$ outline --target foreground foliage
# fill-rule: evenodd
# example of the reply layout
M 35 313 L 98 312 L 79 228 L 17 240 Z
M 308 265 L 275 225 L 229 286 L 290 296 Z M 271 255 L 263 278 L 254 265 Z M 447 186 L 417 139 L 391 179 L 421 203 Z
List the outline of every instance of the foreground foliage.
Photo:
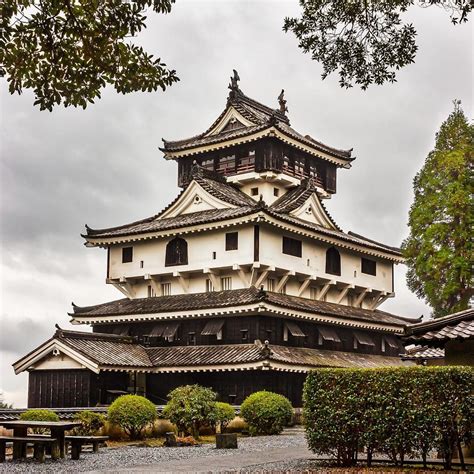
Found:
M 178 432 L 198 438 L 199 436 L 199 429 L 204 425 L 212 422 L 215 413 L 216 405 L 216 393 L 209 388 L 203 387 L 196 384 L 194 385 L 188 385 L 179 387 L 171 391 L 168 395 L 169 400 L 163 411 L 163 417 L 169 420 L 177 426 Z
M 436 138 L 435 148 L 428 156 L 423 167 L 414 180 L 414 200 L 409 213 L 410 236 L 403 242 L 403 252 L 408 267 L 407 278 L 408 286 L 418 297 L 423 298 L 432 306 L 434 316 L 441 316 L 469 308 L 470 299 L 474 293 L 472 257 L 473 253 L 472 227 L 474 223 L 474 125 L 470 124 L 461 108 L 459 102 L 455 102 L 455 109 L 441 126 Z
M 245 399 L 241 406 L 241 415 L 248 424 L 250 434 L 255 435 L 270 435 L 282 433 L 284 427 L 291 421 L 293 413 L 293 409 L 289 400 L 282 395 L 266 391 L 260 391 L 252 394 Z
M 31 409 L 24 412 L 20 414 L 20 420 L 35 421 L 51 421 L 53 422 L 60 421 L 59 417 L 54 411 L 46 409 Z
M 20 420 L 35 421 L 43 421 L 54 422 L 61 421 L 59 417 L 54 411 L 46 409 L 31 409 L 24 412 L 20 415 Z M 28 430 L 32 432 L 32 433 L 37 434 L 43 434 L 48 432 L 49 430 L 45 428 L 33 428 Z
M 154 404 L 144 397 L 136 395 L 124 395 L 117 398 L 110 406 L 108 410 L 108 420 L 112 423 L 119 425 L 127 434 L 132 439 L 141 439 L 144 429 L 156 419 L 156 408 Z
M 74 429 L 75 435 L 86 436 L 90 436 L 97 435 L 101 430 L 104 426 L 106 418 L 103 414 L 93 412 L 89 410 L 85 410 L 75 414 L 74 421 L 79 421 L 81 424 L 81 426 Z
M 32 89 L 35 95 L 35 105 L 51 111 L 57 104 L 85 107 L 101 96 L 101 90 L 108 84 L 113 86 L 117 92 L 124 93 L 135 91 L 155 91 L 159 88 L 164 90 L 178 80 L 175 71 L 166 68 L 166 64 L 149 54 L 130 40 L 144 28 L 148 9 L 158 13 L 169 13 L 175 0 L 136 0 L 129 2 L 119 0 L 99 1 L 95 0 L 67 1 L 4 0 L 2 4 L 2 11 L 0 27 L 0 75 L 5 75 L 9 83 L 9 92 L 21 94 L 24 89 Z
M 300 18 L 285 18 L 284 30 L 293 32 L 299 41 L 299 47 L 306 53 L 310 53 L 313 60 L 320 62 L 323 67 L 323 79 L 335 71 L 339 71 L 341 87 L 352 87 L 355 83 L 365 89 L 371 84 L 379 84 L 396 81 L 396 70 L 413 63 L 417 50 L 416 39 L 416 31 L 412 24 L 403 22 L 402 17 L 408 8 L 416 4 L 423 6 L 439 5 L 450 12 L 451 20 L 454 24 L 465 22 L 472 9 L 472 3 L 464 0 L 422 0 L 418 2 L 414 0 L 353 1 L 341 0 L 299 0 L 303 11 Z
M 366 449 L 369 467 L 374 453 L 386 454 L 395 464 L 402 464 L 408 457 L 419 456 L 423 458 L 425 465 L 428 452 L 433 449 L 438 450 L 443 457 L 445 468 L 450 469 L 454 453 L 460 450 L 461 442 L 470 442 L 472 417 L 474 406 L 474 370 L 469 367 L 411 367 L 407 368 L 366 369 L 322 369 L 313 371 L 308 375 L 304 388 L 304 415 L 306 434 L 310 449 L 319 454 L 334 456 L 339 465 L 350 466 L 357 462 L 357 453 Z
M 211 425 L 216 429 L 217 425 L 219 425 L 221 434 L 225 431 L 229 423 L 234 419 L 236 415 L 235 410 L 230 404 L 222 402 L 216 402 L 215 407 L 213 413 L 211 413 L 210 418 Z

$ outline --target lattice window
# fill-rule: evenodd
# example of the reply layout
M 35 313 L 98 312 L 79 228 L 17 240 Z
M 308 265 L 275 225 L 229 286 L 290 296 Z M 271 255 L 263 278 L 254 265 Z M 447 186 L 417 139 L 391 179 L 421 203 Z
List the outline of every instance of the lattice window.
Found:
M 165 266 L 185 265 L 188 264 L 188 252 L 187 243 L 183 238 L 177 237 L 167 243 L 166 249 Z

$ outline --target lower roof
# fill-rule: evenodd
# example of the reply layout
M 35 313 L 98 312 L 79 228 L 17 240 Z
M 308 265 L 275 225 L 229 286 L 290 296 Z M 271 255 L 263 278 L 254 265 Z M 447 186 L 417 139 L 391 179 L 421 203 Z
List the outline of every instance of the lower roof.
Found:
M 69 331 L 58 329 L 52 338 L 13 364 L 16 374 L 26 370 L 34 370 L 34 363 L 50 356 L 55 349 L 98 373 L 105 370 L 127 371 L 138 370 L 147 372 L 208 371 L 262 369 L 270 370 L 299 371 L 304 372 L 317 367 L 343 367 L 363 368 L 404 365 L 400 358 L 376 355 L 283 346 L 263 344 L 258 340 L 253 344 L 233 344 L 214 346 L 194 346 L 146 347 L 140 344 L 133 338 L 106 334 Z
M 329 316 L 335 318 L 340 318 L 342 324 L 348 324 L 351 319 L 371 323 L 384 324 L 402 327 L 420 320 L 406 318 L 382 311 L 359 308 L 284 294 L 265 291 L 252 286 L 250 288 L 222 291 L 131 299 L 126 298 L 88 307 L 73 306 L 73 313 L 68 313 L 73 317 L 73 321 L 88 323 L 89 318 L 97 321 L 97 317 L 104 317 L 151 314 L 164 314 L 168 316 L 172 313 L 182 311 L 194 311 L 205 310 L 207 314 L 212 309 L 247 306 L 255 305 L 255 309 L 261 309 L 262 305 Z
M 427 321 L 407 326 L 404 334 L 403 339 L 407 344 L 415 343 L 433 346 L 441 346 L 451 340 L 465 340 L 474 338 L 474 308 L 469 309 L 439 318 L 432 319 Z

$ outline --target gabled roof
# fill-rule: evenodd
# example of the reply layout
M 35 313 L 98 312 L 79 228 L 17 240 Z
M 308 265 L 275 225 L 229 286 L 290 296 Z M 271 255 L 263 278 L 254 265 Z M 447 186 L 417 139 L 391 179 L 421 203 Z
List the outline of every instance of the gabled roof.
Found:
M 404 341 L 408 343 L 417 343 L 429 345 L 442 345 L 446 342 L 452 340 L 465 340 L 474 338 L 474 308 L 469 309 L 439 318 L 433 319 L 408 326 L 405 331 Z
M 340 318 L 341 324 L 348 324 L 351 319 L 371 323 L 379 323 L 393 325 L 401 327 L 419 320 L 405 318 L 386 312 L 378 310 L 370 310 L 316 300 L 260 290 L 252 286 L 250 288 L 222 291 L 165 296 L 131 299 L 126 298 L 98 305 L 86 307 L 73 306 L 74 312 L 69 314 L 74 318 L 78 317 L 82 320 L 93 317 L 150 314 L 168 314 L 175 312 L 255 305 L 256 311 L 261 304 Z
M 345 233 L 337 225 L 319 198 L 311 180 L 305 180 L 297 187 L 289 191 L 268 207 L 263 201 L 256 201 L 238 189 L 235 185 L 226 182 L 225 178 L 213 172 L 205 170 L 196 165 L 193 169 L 193 180 L 179 195 L 176 199 L 161 212 L 148 218 L 119 226 L 100 229 L 93 229 L 86 225 L 87 233 L 81 235 L 86 239 L 100 240 L 116 237 L 130 237 L 177 229 L 184 229 L 195 225 L 211 224 L 238 218 L 262 215 L 272 217 L 280 221 L 321 234 L 330 238 L 335 238 L 353 244 L 400 257 L 401 253 L 400 249 L 379 243 L 351 232 Z M 208 210 L 184 214 L 171 217 L 161 217 L 176 204 L 193 182 L 197 182 L 205 191 L 216 198 L 229 204 L 229 208 Z M 290 214 L 313 195 L 315 195 L 326 217 L 334 228 L 329 228 Z
M 354 160 L 351 154 L 352 150 L 343 150 L 334 148 L 324 144 L 308 135 L 303 135 L 291 128 L 289 120 L 285 113 L 267 106 L 245 95 L 239 88 L 231 91 L 228 98 L 226 108 L 205 132 L 186 139 L 171 141 L 163 140 L 164 144 L 161 149 L 165 154 L 183 151 L 227 141 L 247 137 L 267 129 L 274 128 L 286 136 L 306 145 L 311 148 L 347 162 Z M 224 129 L 216 133 L 215 129 L 229 113 L 230 109 L 236 111 L 249 123 L 230 130 Z
M 16 373 L 34 368 L 34 363 L 50 355 L 52 346 L 98 373 L 103 370 L 126 371 L 142 370 L 147 372 L 180 371 L 267 369 L 298 371 L 305 371 L 317 367 L 377 367 L 403 364 L 398 357 L 388 357 L 384 356 L 281 346 L 264 344 L 257 340 L 254 344 L 238 344 L 199 346 L 143 347 L 135 338 L 126 338 L 98 333 L 86 333 L 59 329 L 53 337 L 13 364 Z

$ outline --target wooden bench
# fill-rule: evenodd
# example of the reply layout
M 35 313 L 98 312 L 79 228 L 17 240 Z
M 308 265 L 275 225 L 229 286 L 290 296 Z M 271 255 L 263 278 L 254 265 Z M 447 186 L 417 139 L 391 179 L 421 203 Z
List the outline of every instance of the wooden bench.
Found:
M 45 463 L 45 449 L 48 445 L 51 449 L 51 455 L 52 459 L 59 459 L 59 451 L 56 437 L 55 438 L 39 436 L 40 437 L 32 436 L 23 437 L 15 436 L 0 436 L 0 463 L 5 462 L 6 456 L 6 444 L 11 442 L 18 447 L 17 452 L 21 453 L 21 457 L 26 457 L 26 448 L 28 444 L 33 444 L 34 450 L 34 458 L 40 462 Z
M 65 436 L 65 441 L 71 444 L 71 459 L 75 460 L 79 459 L 83 444 L 92 444 L 93 448 L 93 452 L 98 452 L 99 448 L 99 444 L 105 442 L 110 438 L 107 436 Z

